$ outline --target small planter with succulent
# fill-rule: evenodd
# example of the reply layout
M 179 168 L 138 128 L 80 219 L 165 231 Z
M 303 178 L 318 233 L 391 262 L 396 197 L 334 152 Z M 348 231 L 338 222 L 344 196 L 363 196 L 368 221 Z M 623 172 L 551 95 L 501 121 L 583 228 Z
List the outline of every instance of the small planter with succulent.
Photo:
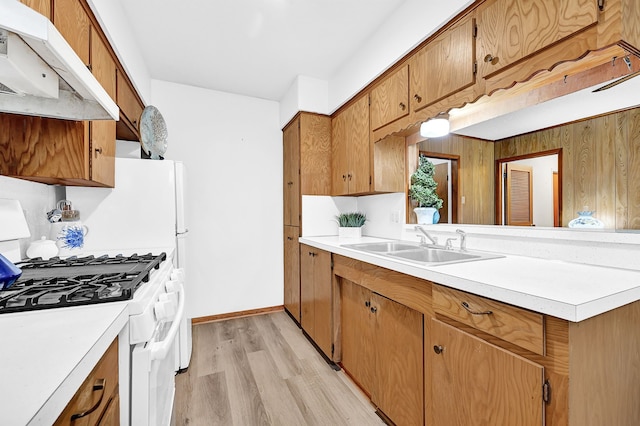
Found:
M 443 200 L 436 194 L 437 183 L 433 177 L 435 169 L 434 165 L 424 156 L 420 156 L 418 169 L 411 175 L 411 184 L 409 188 L 409 197 L 417 203 L 417 207 L 414 210 L 417 216 L 418 224 L 430 224 L 437 223 L 439 219 L 438 209 L 442 208 Z
M 365 223 L 367 219 L 365 214 L 360 212 L 352 212 L 348 213 L 342 213 L 336 217 L 339 226 L 338 230 L 338 234 L 339 238 L 360 238 L 362 235 L 362 227 Z

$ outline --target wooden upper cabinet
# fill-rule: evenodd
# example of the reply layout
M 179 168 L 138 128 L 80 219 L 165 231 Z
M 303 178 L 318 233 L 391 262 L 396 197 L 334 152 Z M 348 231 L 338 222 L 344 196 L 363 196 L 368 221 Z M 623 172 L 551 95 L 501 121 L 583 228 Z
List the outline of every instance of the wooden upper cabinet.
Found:
M 90 62 L 92 66 L 92 72 L 95 77 L 112 99 L 116 99 L 116 64 L 110 53 L 106 43 L 101 37 L 98 30 L 91 26 Z
M 368 97 L 364 96 L 343 110 L 332 119 L 332 153 L 331 157 L 332 165 L 332 178 L 331 182 L 332 195 L 344 195 L 366 193 L 370 191 L 370 173 L 369 108 Z
M 405 65 L 386 78 L 378 85 L 371 90 L 370 97 L 371 130 L 375 130 L 383 126 L 409 114 L 408 89 L 408 85 L 409 69 L 408 65 Z
M 410 99 L 412 111 L 417 111 L 442 99 L 468 87 L 475 83 L 475 20 L 472 15 L 468 15 L 461 22 L 448 29 L 416 53 L 410 60 Z
M 51 0 L 19 0 L 24 4 L 35 10 L 39 13 L 51 20 Z
M 496 0 L 484 4 L 479 8 L 478 21 L 478 60 L 480 73 L 485 78 L 555 43 L 597 23 L 598 11 L 597 0 L 564 0 L 536 2 L 528 0 Z
M 331 156 L 331 118 L 324 115 L 308 113 L 300 113 L 283 129 L 283 158 L 284 168 L 283 172 L 284 210 L 284 225 L 300 226 L 300 195 L 329 195 L 331 187 L 330 180 Z
M 90 39 L 91 25 L 89 17 L 81 2 L 77 0 L 55 0 L 53 12 L 53 23 L 83 62 L 90 67 Z
M 117 124 L 117 135 L 118 139 L 129 140 L 139 140 L 139 122 L 144 106 L 136 94 L 135 90 L 122 70 L 118 69 L 116 73 L 116 102 L 120 109 L 120 120 Z
M 329 195 L 331 190 L 331 176 L 330 172 L 331 164 L 331 120 L 329 116 L 307 113 L 301 113 L 299 119 L 300 183 L 300 191 L 301 195 Z
M 300 226 L 300 179 L 299 175 L 300 169 L 300 147 L 299 142 L 300 138 L 300 134 L 299 117 L 283 130 L 283 171 L 284 225 L 295 226 Z
M 111 120 L 90 121 L 89 170 L 90 180 L 108 187 L 113 187 L 115 183 L 115 156 L 116 122 Z M 90 39 L 90 61 L 92 72 L 111 98 L 114 99 L 116 94 L 116 65 L 105 42 L 95 28 L 91 26 Z

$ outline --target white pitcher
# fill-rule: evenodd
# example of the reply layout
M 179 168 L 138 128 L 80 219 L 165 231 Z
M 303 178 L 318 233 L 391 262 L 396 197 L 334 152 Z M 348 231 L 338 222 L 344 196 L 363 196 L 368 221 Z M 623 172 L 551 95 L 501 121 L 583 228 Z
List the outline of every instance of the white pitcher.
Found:
M 87 226 L 83 225 L 81 221 L 70 221 L 66 222 L 57 222 L 51 224 L 50 239 L 55 241 L 59 251 L 58 255 L 61 257 L 76 256 L 81 255 L 84 246 L 84 242 L 89 230 Z

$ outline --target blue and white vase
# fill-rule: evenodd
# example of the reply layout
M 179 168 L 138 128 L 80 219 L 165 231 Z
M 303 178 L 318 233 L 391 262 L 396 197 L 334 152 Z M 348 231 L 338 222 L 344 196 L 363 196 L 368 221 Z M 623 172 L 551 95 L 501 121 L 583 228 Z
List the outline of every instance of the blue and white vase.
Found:
M 589 211 L 587 206 L 585 206 L 583 211 L 577 212 L 578 216 L 570 221 L 568 225 L 571 228 L 589 228 L 593 229 L 604 228 L 604 223 L 600 220 L 592 216 L 596 211 Z
M 76 256 L 82 254 L 85 238 L 88 232 L 88 228 L 79 221 L 70 221 L 68 222 L 60 222 L 52 223 L 51 226 L 50 239 L 55 241 L 59 251 L 58 255 L 61 257 Z
M 416 212 L 417 221 L 419 225 L 432 224 L 437 223 L 437 220 L 439 220 L 439 213 L 437 219 L 434 218 L 434 215 L 438 212 L 436 208 L 430 207 L 419 207 L 414 209 L 415 214 Z

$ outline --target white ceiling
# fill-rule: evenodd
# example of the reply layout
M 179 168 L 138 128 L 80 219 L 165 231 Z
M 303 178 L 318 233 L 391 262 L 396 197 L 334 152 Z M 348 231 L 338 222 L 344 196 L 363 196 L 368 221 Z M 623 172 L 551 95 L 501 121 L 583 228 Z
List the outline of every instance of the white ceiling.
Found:
M 405 0 L 184 0 L 180 1 L 160 0 L 120 0 L 128 21 L 134 24 L 132 29 L 152 78 L 232 93 L 279 101 L 298 75 L 328 80 L 386 20 Z

